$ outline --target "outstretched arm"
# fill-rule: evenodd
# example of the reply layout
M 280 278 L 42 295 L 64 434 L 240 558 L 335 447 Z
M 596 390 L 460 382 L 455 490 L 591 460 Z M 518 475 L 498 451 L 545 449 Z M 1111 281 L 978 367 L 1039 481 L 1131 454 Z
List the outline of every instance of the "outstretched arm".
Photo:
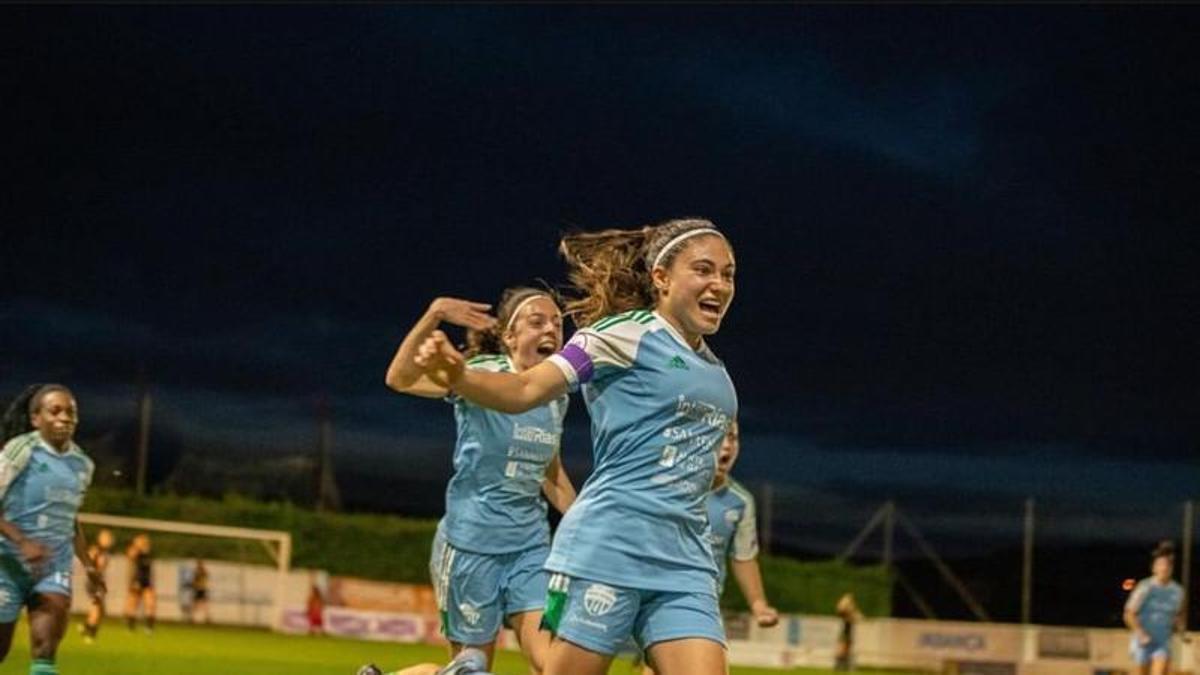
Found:
M 575 499 L 577 493 L 568 476 L 562 464 L 561 455 L 556 453 L 546 470 L 546 477 L 543 483 L 543 492 L 551 504 L 561 513 L 565 514 Z
M 414 361 L 419 347 L 438 327 L 442 321 L 476 330 L 483 330 L 495 325 L 495 319 L 486 313 L 491 305 L 452 298 L 441 297 L 434 300 L 426 311 L 411 329 L 397 350 L 387 370 L 385 377 L 386 385 L 396 391 L 429 398 L 439 398 L 447 395 L 447 390 L 430 381 Z
M 510 414 L 518 414 L 548 403 L 566 394 L 568 390 L 568 380 L 561 370 L 549 360 L 518 373 L 490 372 L 465 368 L 465 359 L 442 332 L 435 330 L 422 343 L 414 360 L 431 383 L 483 407 Z

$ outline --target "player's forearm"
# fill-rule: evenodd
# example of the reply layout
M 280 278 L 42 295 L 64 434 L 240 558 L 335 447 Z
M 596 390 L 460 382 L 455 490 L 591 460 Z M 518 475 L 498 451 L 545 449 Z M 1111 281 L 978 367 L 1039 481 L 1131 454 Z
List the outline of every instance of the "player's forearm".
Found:
M 519 414 L 544 404 L 564 394 L 567 388 L 565 377 L 558 371 L 556 366 L 544 362 L 533 368 L 517 373 L 502 373 L 467 369 L 453 386 L 453 392 L 480 406 L 508 414 Z
M 561 473 L 553 479 L 548 479 L 544 485 L 544 491 L 548 500 L 560 513 L 565 514 L 572 504 L 576 497 L 576 491 L 564 474 Z
M 73 541 L 75 554 L 85 568 L 89 570 L 94 567 L 94 562 L 88 554 L 88 542 L 85 534 L 81 526 L 76 522 L 75 536 Z
M 561 513 L 565 514 L 572 505 L 577 496 L 577 492 L 566 475 L 563 472 L 560 476 L 560 480 L 558 488 L 560 502 L 557 507 Z
M 414 359 L 422 342 L 437 328 L 441 321 L 441 314 L 436 299 L 410 330 L 401 344 L 387 370 L 385 377 L 385 383 L 394 390 L 403 392 L 417 382 L 423 374 L 420 367 L 416 365 Z
M 745 561 L 732 560 L 730 564 L 736 581 L 748 605 L 753 609 L 758 605 L 768 605 L 766 598 L 759 566 L 757 559 Z
M 1132 630 L 1139 633 L 1144 632 L 1136 613 L 1128 610 L 1124 614 L 1124 621 L 1127 627 Z
M 14 524 L 4 519 L 0 518 L 0 534 L 13 543 L 19 545 L 26 539 L 24 533 Z

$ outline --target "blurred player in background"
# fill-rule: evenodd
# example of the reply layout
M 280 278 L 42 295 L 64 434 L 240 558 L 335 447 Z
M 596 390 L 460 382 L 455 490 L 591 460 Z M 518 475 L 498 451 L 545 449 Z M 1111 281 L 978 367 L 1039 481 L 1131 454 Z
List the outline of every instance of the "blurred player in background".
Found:
M 85 642 L 89 644 L 93 643 L 98 634 L 99 627 L 106 613 L 105 600 L 105 595 L 102 589 L 89 579 L 88 584 L 88 594 L 91 598 L 85 621 L 81 628 Z M 97 534 L 95 542 L 89 547 L 87 555 L 99 577 L 105 579 L 114 539 L 112 532 L 107 529 L 101 529 Z
M 740 439 L 738 422 L 734 421 L 725 437 L 718 455 L 718 462 L 712 491 L 708 499 L 708 509 L 714 557 L 719 569 L 719 588 L 723 588 L 727 572 L 727 562 L 757 624 L 762 627 L 775 626 L 779 620 L 778 611 L 767 601 L 757 558 L 759 551 L 755 504 L 752 494 L 729 475 L 740 453 Z
M 839 600 L 836 607 L 836 613 L 842 624 L 836 646 L 834 670 L 840 672 L 853 670 L 853 650 L 855 626 L 863 618 L 852 593 L 845 593 Z
M 718 607 L 717 572 L 707 534 L 707 500 L 715 472 L 717 451 L 737 410 L 736 392 L 724 366 L 703 340 L 717 331 L 734 295 L 734 252 L 725 237 L 706 219 L 679 219 L 635 229 L 581 233 L 563 237 L 560 248 L 570 268 L 569 278 L 581 296 L 567 307 L 581 328 L 560 352 L 522 373 L 472 370 L 443 333 L 435 332 L 421 346 L 417 359 L 428 377 L 478 405 L 514 414 L 532 410 L 581 389 L 591 417 L 595 469 L 560 525 L 545 567 L 552 572 L 543 625 L 555 635 L 547 659 L 547 675 L 600 675 L 607 672 L 614 656 L 633 638 L 661 675 L 725 675 L 725 636 Z
M 72 557 L 80 558 L 95 594 L 103 595 L 105 581 L 88 556 L 88 542 L 76 518 L 95 465 L 72 440 L 78 423 L 78 407 L 72 392 L 60 384 L 32 385 L 14 400 L 3 416 L 4 447 L 0 454 L 0 534 L 4 535 L 0 547 L 0 662 L 10 650 L 14 627 L 22 607 L 27 607 L 31 645 L 30 675 L 57 675 L 56 652 L 67 627 L 71 595 Z
M 415 361 L 418 349 L 443 321 L 469 329 L 466 367 L 474 372 L 519 373 L 539 365 L 562 346 L 562 313 L 552 293 L 541 288 L 517 287 L 504 290 L 495 319 L 486 313 L 490 306 L 451 298 L 437 298 L 405 337 L 387 371 L 385 382 L 394 390 L 416 396 L 445 399 L 453 403 L 457 429 L 453 476 L 447 488 L 445 515 L 439 524 L 429 567 L 445 633 L 454 654 L 471 645 L 491 659 L 497 635 L 503 625 L 511 626 L 534 675 L 541 673 L 550 638 L 539 630 L 548 579 L 543 567 L 551 546 L 545 498 L 560 512 L 568 510 L 576 494 L 562 466 L 559 450 L 567 400 L 565 393 L 519 414 L 506 414 L 478 406 L 426 378 Z
M 1172 579 L 1174 562 L 1174 544 L 1164 540 L 1152 553 L 1152 575 L 1139 582 L 1131 593 L 1125 607 L 1124 618 L 1126 624 L 1133 632 L 1131 643 L 1131 654 L 1142 675 L 1165 675 L 1169 671 L 1171 637 L 1176 630 L 1182 630 L 1184 589 Z
M 735 421 L 731 425 L 719 451 L 713 489 L 708 498 L 708 513 L 714 559 L 719 569 L 719 588 L 724 588 L 727 572 L 727 562 L 757 624 L 762 627 L 772 627 L 779 623 L 778 611 L 767 601 L 757 558 L 759 551 L 754 499 L 750 492 L 729 475 L 740 453 L 740 441 L 739 424 Z M 647 665 L 644 670 L 645 675 L 651 675 L 654 671 Z
M 129 630 L 135 630 L 139 608 L 146 623 L 145 629 L 148 634 L 154 631 L 156 616 L 156 595 L 153 576 L 153 561 L 150 536 L 144 532 L 136 535 L 126 552 L 130 568 L 129 572 L 130 576 L 125 606 L 125 617 Z
M 306 603 L 306 614 L 309 626 L 309 635 L 324 635 L 323 624 L 324 598 L 320 589 L 316 583 L 310 584 L 310 591 Z
M 206 624 L 211 622 L 209 601 L 210 583 L 208 569 L 202 559 L 197 559 L 192 575 L 191 588 L 193 597 L 192 610 L 189 617 L 190 621 L 198 621 Z

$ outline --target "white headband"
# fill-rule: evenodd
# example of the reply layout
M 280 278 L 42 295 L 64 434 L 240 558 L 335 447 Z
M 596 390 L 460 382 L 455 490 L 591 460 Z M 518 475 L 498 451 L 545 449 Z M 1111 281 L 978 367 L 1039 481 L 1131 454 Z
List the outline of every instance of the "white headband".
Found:
M 672 249 L 682 242 L 691 237 L 700 235 L 709 234 L 715 235 L 724 239 L 724 235 L 716 229 L 712 227 L 702 227 L 690 230 L 678 235 L 669 241 L 662 247 L 651 265 L 651 269 L 658 267 L 665 255 Z
M 552 297 L 546 293 L 537 293 L 527 297 L 516 306 L 511 314 L 504 331 L 506 333 L 510 331 L 512 326 L 523 307 L 530 302 L 539 298 L 546 298 L 554 302 Z

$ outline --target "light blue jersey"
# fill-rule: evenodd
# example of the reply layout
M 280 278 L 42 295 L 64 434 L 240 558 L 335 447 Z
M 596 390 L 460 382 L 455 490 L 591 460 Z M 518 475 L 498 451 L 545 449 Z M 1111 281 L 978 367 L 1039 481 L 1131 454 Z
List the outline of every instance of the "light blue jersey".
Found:
M 91 483 L 94 467 L 92 462 L 73 442 L 63 454 L 53 449 L 35 431 L 11 439 L 0 452 L 0 504 L 6 520 L 12 523 L 29 539 L 44 545 L 50 551 L 46 562 L 35 570 L 26 563 L 17 545 L 6 538 L 0 538 L 0 623 L 13 623 L 30 597 L 41 594 L 71 595 L 71 580 L 76 518 L 86 490 Z
M 716 466 L 716 452 L 737 410 L 736 393 L 723 365 L 705 345 L 695 350 L 663 319 L 653 312 L 637 310 L 606 318 L 576 333 L 562 351 L 549 359 L 563 371 L 572 390 L 582 387 L 592 421 L 594 470 L 561 523 L 545 567 L 551 571 L 634 589 L 715 594 L 717 574 L 710 545 L 706 502 Z
M 719 584 L 723 586 L 727 572 L 727 560 L 748 561 L 756 559 L 759 551 L 754 498 L 741 484 L 729 478 L 724 485 L 711 492 L 708 499 L 708 514 L 711 530 L 710 540 L 714 559 L 719 571 Z
M 540 497 L 548 465 L 559 451 L 563 419 L 568 407 L 565 397 L 516 416 L 486 409 L 458 397 L 453 398 L 457 435 L 453 464 L 455 472 L 448 485 L 446 496 L 446 514 L 438 527 L 453 548 L 476 553 L 493 554 L 510 553 L 548 545 L 550 537 L 546 503 Z M 468 360 L 468 368 L 495 372 L 515 372 L 511 359 L 503 355 L 481 355 Z
M 61 549 L 72 550 L 75 533 L 75 520 L 94 471 L 93 462 L 72 442 L 66 452 L 60 453 L 45 442 L 36 430 L 9 440 L 0 454 L 0 495 L 5 519 L 13 524 L 28 538 L 43 544 L 56 553 Z M 19 548 L 9 540 L 2 539 L 3 554 L 20 558 Z
M 1176 618 L 1181 608 L 1185 590 L 1178 583 L 1171 581 L 1166 584 L 1160 584 L 1152 577 L 1141 580 L 1130 595 L 1125 608 L 1135 613 L 1142 628 L 1150 637 L 1153 644 L 1168 645 L 1174 629 Z

